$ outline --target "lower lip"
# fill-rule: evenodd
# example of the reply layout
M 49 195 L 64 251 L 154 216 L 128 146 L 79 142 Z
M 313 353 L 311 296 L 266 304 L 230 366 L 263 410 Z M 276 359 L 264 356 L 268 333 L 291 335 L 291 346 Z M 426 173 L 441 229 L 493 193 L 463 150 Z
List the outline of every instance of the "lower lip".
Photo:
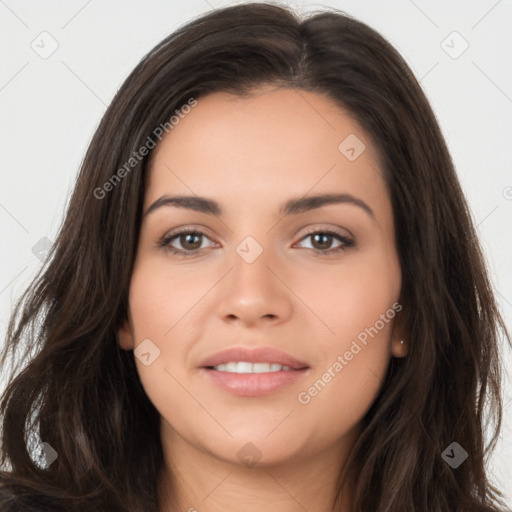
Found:
M 225 391 L 234 395 L 241 396 L 251 397 L 267 395 L 272 393 L 303 378 L 309 368 L 297 370 L 258 373 L 242 374 L 214 370 L 206 368 L 201 368 L 201 371 L 207 375 L 218 387 Z

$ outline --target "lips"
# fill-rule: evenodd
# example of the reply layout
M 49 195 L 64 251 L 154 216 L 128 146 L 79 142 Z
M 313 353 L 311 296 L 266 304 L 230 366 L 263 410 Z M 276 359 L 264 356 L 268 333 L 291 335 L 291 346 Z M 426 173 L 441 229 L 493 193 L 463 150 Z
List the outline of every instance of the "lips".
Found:
M 268 347 L 249 348 L 241 347 L 233 347 L 214 354 L 201 362 L 200 373 L 211 383 L 224 392 L 240 397 L 258 397 L 272 394 L 282 389 L 290 389 L 294 383 L 305 378 L 311 370 L 307 364 L 282 351 Z M 236 373 L 232 370 L 233 363 L 237 363 Z M 257 373 L 255 366 L 259 365 Z
M 251 349 L 243 347 L 233 347 L 216 353 L 202 361 L 199 366 L 203 368 L 212 368 L 222 364 L 226 364 L 232 362 L 239 362 L 260 363 L 277 364 L 290 367 L 293 370 L 299 370 L 309 368 L 307 363 L 300 361 L 288 354 L 279 350 L 269 347 L 260 347 Z

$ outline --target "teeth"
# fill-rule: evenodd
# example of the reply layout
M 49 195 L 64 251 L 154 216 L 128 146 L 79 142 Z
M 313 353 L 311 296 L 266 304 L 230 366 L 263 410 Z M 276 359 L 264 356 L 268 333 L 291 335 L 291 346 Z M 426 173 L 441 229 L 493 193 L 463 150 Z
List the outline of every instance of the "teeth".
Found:
M 288 371 L 293 369 L 287 365 L 283 365 L 272 363 L 261 363 L 239 362 L 229 362 L 227 363 L 218 365 L 214 367 L 214 370 L 227 372 L 232 373 L 237 373 L 241 374 L 248 373 L 262 373 L 282 371 Z

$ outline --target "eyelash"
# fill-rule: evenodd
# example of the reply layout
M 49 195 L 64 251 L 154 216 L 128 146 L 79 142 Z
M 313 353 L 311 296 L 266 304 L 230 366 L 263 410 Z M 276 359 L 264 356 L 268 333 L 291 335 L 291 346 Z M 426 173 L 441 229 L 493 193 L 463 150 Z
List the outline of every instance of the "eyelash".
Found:
M 331 235 L 338 239 L 343 244 L 336 248 L 327 250 L 313 249 L 308 249 L 313 251 L 320 256 L 329 256 L 343 252 L 349 248 L 354 246 L 355 242 L 338 232 L 330 230 L 315 230 L 307 233 L 299 240 L 301 241 L 310 236 L 317 234 Z M 200 235 L 204 237 L 209 238 L 206 234 L 198 230 L 192 229 L 186 229 L 168 236 L 164 236 L 158 243 L 158 246 L 178 256 L 186 258 L 189 254 L 198 254 L 201 249 L 191 250 L 182 250 L 174 248 L 170 244 L 174 239 L 178 238 L 182 235 L 191 234 Z

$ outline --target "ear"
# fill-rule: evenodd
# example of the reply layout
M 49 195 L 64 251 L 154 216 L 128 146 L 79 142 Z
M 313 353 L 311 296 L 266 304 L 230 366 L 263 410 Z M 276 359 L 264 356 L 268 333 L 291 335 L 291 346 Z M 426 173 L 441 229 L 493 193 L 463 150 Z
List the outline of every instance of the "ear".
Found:
M 126 318 L 121 326 L 118 331 L 118 339 L 120 347 L 125 350 L 130 350 L 134 349 L 134 339 L 133 332 L 130 319 Z
M 394 357 L 404 357 L 408 354 L 410 345 L 410 339 L 408 334 L 405 329 L 404 322 L 404 318 L 403 309 L 396 313 L 393 325 L 391 345 L 391 352 Z

